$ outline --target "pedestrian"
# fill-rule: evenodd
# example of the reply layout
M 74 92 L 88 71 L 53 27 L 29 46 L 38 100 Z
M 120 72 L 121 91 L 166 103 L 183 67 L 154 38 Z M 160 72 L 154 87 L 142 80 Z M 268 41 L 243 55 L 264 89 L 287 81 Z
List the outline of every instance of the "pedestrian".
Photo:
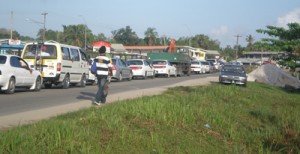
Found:
M 97 86 L 98 86 L 98 90 L 93 101 L 94 104 L 99 105 L 104 104 L 106 101 L 107 92 L 108 88 L 108 78 L 111 73 L 112 73 L 111 66 L 112 66 L 110 58 L 106 56 L 106 48 L 105 46 L 101 46 L 99 49 L 99 56 L 97 56 L 94 60 L 95 63 L 96 61 L 97 70 L 95 75 L 96 75 L 98 81 Z

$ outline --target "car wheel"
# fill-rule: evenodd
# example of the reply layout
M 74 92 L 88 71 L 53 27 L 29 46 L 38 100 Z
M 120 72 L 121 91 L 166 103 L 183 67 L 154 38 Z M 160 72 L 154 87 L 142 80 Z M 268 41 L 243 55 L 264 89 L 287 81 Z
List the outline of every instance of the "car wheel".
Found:
M 42 81 L 40 75 L 36 80 L 34 91 L 40 91 L 42 85 Z
M 83 74 L 80 81 L 80 87 L 85 87 L 86 85 L 86 78 L 85 74 Z
M 131 81 L 133 77 L 133 76 L 132 72 L 130 72 L 128 80 Z
M 121 72 L 120 72 L 118 80 L 119 82 L 123 80 L 123 77 Z
M 175 71 L 174 76 L 176 79 L 177 75 L 177 71 Z
M 10 78 L 8 86 L 8 89 L 4 91 L 6 94 L 13 94 L 15 91 L 15 79 L 14 78 Z
M 153 71 L 152 74 L 151 78 L 154 79 L 155 77 L 155 71 Z
M 169 69 L 167 76 L 167 78 L 170 78 L 170 71 Z
M 62 83 L 62 88 L 64 89 L 68 89 L 70 85 L 70 78 L 68 74 L 67 74 L 64 79 Z
M 144 79 L 148 78 L 147 77 L 147 73 L 146 70 L 143 78 Z

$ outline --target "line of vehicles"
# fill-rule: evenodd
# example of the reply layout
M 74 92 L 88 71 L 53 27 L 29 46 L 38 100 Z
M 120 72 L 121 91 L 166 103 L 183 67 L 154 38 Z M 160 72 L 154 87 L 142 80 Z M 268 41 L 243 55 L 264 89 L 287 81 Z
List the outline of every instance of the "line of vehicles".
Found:
M 54 86 L 58 86 L 67 90 L 71 86 L 76 86 L 85 87 L 87 83 L 95 84 L 97 81 L 96 77 L 90 72 L 91 63 L 92 61 L 86 53 L 79 47 L 63 44 L 53 41 L 45 41 L 47 42 L 40 43 L 32 42 L 25 45 L 20 57 L 13 55 L 0 55 L 0 89 L 6 93 L 11 94 L 15 92 L 16 88 L 27 88 L 31 90 L 38 91 L 44 86 L 44 88 L 50 88 Z M 116 56 L 112 58 L 113 68 L 113 75 L 111 79 L 116 81 L 129 80 L 140 78 L 154 78 L 157 76 L 174 77 L 186 75 L 188 76 L 192 73 L 210 73 L 219 69 L 214 65 L 207 61 L 192 61 L 188 55 L 177 53 L 165 53 L 148 53 L 147 58 L 137 59 L 121 59 Z

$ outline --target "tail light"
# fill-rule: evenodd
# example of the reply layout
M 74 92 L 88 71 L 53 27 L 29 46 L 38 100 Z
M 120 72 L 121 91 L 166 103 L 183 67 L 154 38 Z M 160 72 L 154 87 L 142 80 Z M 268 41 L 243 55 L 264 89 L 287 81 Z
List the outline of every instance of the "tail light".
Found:
M 62 63 L 57 63 L 57 71 L 61 71 L 61 66 L 62 68 L 61 64 Z
M 166 68 L 166 66 L 154 66 L 154 68 Z
M 137 70 L 142 69 L 142 67 L 129 67 L 133 70 Z
M 116 70 L 116 66 L 112 66 L 112 70 Z

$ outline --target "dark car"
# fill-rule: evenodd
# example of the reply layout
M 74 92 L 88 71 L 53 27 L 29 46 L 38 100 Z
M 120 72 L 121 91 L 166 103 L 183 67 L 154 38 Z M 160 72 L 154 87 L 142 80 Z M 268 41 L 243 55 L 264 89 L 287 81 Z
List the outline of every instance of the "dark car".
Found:
M 222 66 L 219 76 L 219 81 L 220 83 L 224 83 L 231 84 L 231 83 L 241 85 L 245 85 L 246 87 L 247 81 L 247 75 L 245 70 L 243 66 L 241 65 L 226 64 Z

